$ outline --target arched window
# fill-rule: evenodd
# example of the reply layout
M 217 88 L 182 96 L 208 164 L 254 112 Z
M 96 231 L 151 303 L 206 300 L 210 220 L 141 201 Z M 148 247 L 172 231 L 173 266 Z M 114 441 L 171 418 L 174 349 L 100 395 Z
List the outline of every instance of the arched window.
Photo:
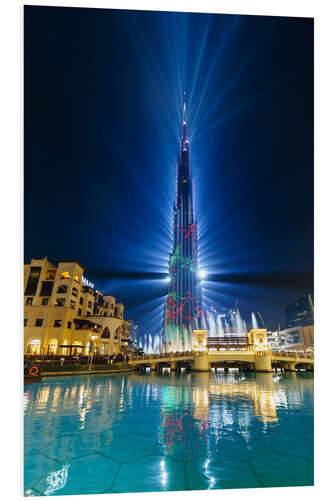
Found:
M 59 277 L 61 279 L 66 279 L 70 278 L 69 272 L 67 271 L 65 271 L 61 273 Z
M 27 354 L 40 354 L 40 346 L 41 344 L 40 339 L 34 338 L 33 338 L 29 340 L 29 341 L 27 349 Z
M 69 349 L 67 347 L 63 347 L 62 350 L 62 354 L 64 355 L 68 355 L 68 353 Z M 62 345 L 66 346 L 68 345 L 68 341 L 69 340 L 65 339 L 62 344 Z
M 51 338 L 48 345 L 48 353 L 51 354 L 55 354 L 57 353 L 58 341 L 56 338 Z
M 83 345 L 81 341 L 76 339 L 72 342 L 73 349 L 72 352 L 73 355 L 81 354 L 82 349 Z
M 104 338 L 109 339 L 110 337 L 110 332 L 108 328 L 109 327 L 105 327 L 102 333 L 101 338 Z
M 67 293 L 67 289 L 68 289 L 67 285 L 60 285 L 58 288 L 57 293 Z
M 118 327 L 115 333 L 115 339 L 120 339 L 121 335 L 121 327 Z

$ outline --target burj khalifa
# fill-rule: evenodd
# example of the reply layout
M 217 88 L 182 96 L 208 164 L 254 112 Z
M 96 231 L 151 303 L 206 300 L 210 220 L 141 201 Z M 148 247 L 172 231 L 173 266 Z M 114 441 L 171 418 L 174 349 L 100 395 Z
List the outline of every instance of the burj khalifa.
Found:
M 202 301 L 200 281 L 198 274 L 198 239 L 197 224 L 194 217 L 193 198 L 193 182 L 190 169 L 190 153 L 188 137 L 188 126 L 185 93 L 184 101 L 179 160 L 177 168 L 177 195 L 173 210 L 173 245 L 169 260 L 169 280 L 168 293 L 164 308 L 163 345 L 163 352 L 185 351 L 192 349 L 192 330 L 200 326 L 200 319 L 202 311 Z

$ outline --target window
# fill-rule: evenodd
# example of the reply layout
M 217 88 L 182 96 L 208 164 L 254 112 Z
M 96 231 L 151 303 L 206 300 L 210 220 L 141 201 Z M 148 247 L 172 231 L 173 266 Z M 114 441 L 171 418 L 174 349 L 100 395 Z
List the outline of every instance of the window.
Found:
M 59 277 L 61 279 L 69 279 L 70 277 L 69 272 L 65 271 L 61 273 Z
M 70 300 L 70 307 L 73 309 L 75 309 L 76 304 L 74 300 Z
M 91 315 L 91 312 L 89 311 L 88 310 L 86 315 L 89 316 Z
M 92 302 L 90 301 L 88 301 L 88 307 L 92 308 L 90 307 L 92 307 Z
M 81 316 L 82 312 L 82 310 L 80 307 L 78 310 L 78 316 Z
M 67 324 L 67 328 L 70 329 L 71 329 L 72 322 L 70 321 L 68 321 Z
M 47 281 L 43 281 L 41 287 L 40 296 L 44 296 L 48 297 L 52 295 L 53 283 L 54 282 Z
M 49 301 L 49 298 L 43 298 L 42 301 L 42 306 L 44 306 L 48 305 Z
M 37 290 L 39 280 L 41 272 L 41 267 L 31 267 L 29 276 L 26 287 L 25 294 L 26 295 L 35 295 Z
M 43 319 L 41 318 L 37 318 L 35 324 L 36 327 L 41 327 L 43 324 Z
M 73 287 L 72 291 L 72 295 L 76 297 L 78 296 L 78 289 Z
M 27 318 L 24 318 L 24 327 L 28 326 L 27 325 L 27 321 L 28 322 Z
M 31 306 L 33 301 L 33 297 L 28 297 L 26 300 L 26 306 Z
M 62 321 L 63 320 L 57 319 L 54 321 L 54 327 L 61 327 Z
M 55 276 L 55 271 L 48 271 L 48 272 L 45 279 L 48 280 L 54 280 Z
M 56 299 L 56 301 L 55 305 L 58 306 L 64 306 L 65 304 L 65 299 L 63 298 L 59 299 Z
M 83 296 L 82 298 L 81 296 L 79 302 L 81 306 L 83 303 Z
M 80 279 L 79 275 L 75 274 L 74 276 L 74 280 L 78 283 L 80 283 Z
M 102 333 L 101 338 L 104 338 L 109 339 L 110 337 L 110 332 L 108 328 L 109 327 L 105 327 Z
M 62 285 L 58 287 L 57 293 L 67 293 L 67 289 L 68 289 L 67 285 Z

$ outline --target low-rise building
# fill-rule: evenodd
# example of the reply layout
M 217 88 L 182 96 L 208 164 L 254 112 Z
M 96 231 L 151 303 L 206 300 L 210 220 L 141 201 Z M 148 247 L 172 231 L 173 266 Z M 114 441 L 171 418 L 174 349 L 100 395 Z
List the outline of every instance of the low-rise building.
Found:
M 105 295 L 94 289 L 92 285 L 84 279 L 83 274 L 85 269 L 78 261 L 60 261 L 54 266 L 46 257 L 42 259 L 32 259 L 30 263 L 24 266 L 24 354 L 52 354 L 62 355 L 98 353 L 108 355 L 127 352 L 130 322 L 124 319 L 124 305 L 116 302 L 115 296 Z
M 308 325 L 306 326 L 299 326 L 279 331 L 271 332 L 267 332 L 267 337 L 269 345 L 272 349 L 287 350 L 309 350 L 314 348 L 314 325 Z

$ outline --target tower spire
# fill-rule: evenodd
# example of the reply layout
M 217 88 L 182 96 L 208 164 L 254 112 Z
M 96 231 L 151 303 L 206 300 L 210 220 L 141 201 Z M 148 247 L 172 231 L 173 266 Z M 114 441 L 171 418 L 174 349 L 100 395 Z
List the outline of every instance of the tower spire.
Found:
M 181 146 L 181 150 L 186 150 L 187 148 L 187 119 L 186 100 L 186 93 L 184 90 L 184 95 L 183 114 L 182 129 Z

